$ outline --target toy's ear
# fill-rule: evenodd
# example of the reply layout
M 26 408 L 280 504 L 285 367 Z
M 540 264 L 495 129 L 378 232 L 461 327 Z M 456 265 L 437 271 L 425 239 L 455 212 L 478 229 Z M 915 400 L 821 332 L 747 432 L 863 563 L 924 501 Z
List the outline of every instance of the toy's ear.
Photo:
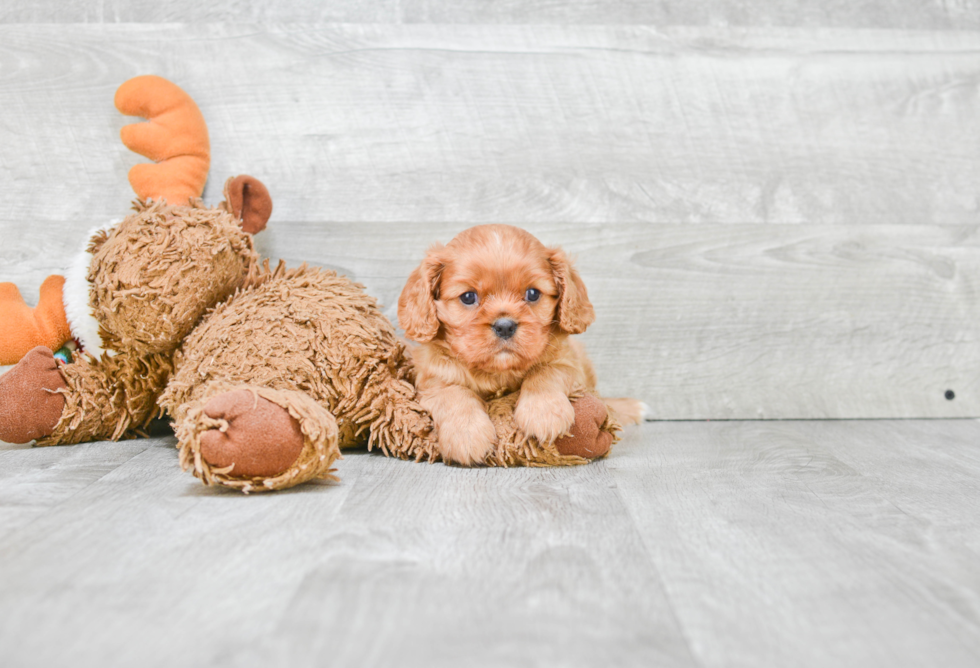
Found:
M 404 329 L 408 338 L 420 343 L 431 341 L 438 333 L 440 324 L 437 317 L 435 301 L 438 282 L 444 266 L 439 258 L 440 244 L 431 248 L 422 263 L 411 274 L 398 300 L 398 322 Z
M 244 231 L 250 234 L 256 234 L 264 229 L 271 215 L 273 206 L 271 197 L 265 185 L 256 178 L 246 175 L 242 175 L 227 179 L 224 188 L 226 207 L 233 216 L 240 221 Z
M 210 148 L 207 128 L 203 115 L 191 97 L 179 87 L 167 80 L 152 74 L 133 78 L 120 85 L 115 95 L 115 105 L 122 114 L 144 117 L 148 122 L 128 125 L 121 129 L 121 141 L 131 150 L 153 160 L 157 164 L 138 164 L 129 171 L 129 180 L 137 196 L 142 199 L 166 199 L 170 205 L 187 205 L 189 198 L 201 197 L 210 165 Z
M 594 309 L 588 297 L 584 283 L 570 261 L 561 249 L 551 249 L 549 259 L 555 281 L 558 287 L 559 293 L 557 312 L 557 321 L 562 331 L 571 334 L 581 334 L 595 321 Z

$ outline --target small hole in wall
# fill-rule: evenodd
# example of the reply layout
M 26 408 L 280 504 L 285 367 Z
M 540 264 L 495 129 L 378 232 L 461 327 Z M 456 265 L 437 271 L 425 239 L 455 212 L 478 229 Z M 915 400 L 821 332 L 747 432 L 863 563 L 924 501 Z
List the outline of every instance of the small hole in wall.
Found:
M 946 399 L 952 401 L 955 397 L 955 393 L 953 390 L 949 389 L 950 390 L 946 390 L 945 395 L 944 395 Z

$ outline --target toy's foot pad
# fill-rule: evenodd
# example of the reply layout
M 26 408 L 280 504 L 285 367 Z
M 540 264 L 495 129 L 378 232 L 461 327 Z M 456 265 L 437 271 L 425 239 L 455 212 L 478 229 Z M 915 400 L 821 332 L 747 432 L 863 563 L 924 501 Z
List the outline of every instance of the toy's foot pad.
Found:
M 18 364 L 0 378 L 0 440 L 11 443 L 26 443 L 52 434 L 62 415 L 65 404 L 65 397 L 57 391 L 68 386 L 58 369 L 58 365 L 50 349 L 38 346 L 28 352 Z
M 297 422 L 286 409 L 247 390 L 238 390 L 213 397 L 204 407 L 205 414 L 216 420 L 223 420 L 228 426 L 224 429 L 211 429 L 200 434 L 201 454 L 205 461 L 213 467 L 222 468 L 234 465 L 228 475 L 248 477 L 274 477 L 288 470 L 297 459 L 304 446 L 304 437 Z
M 572 404 L 575 414 L 575 423 L 571 431 L 571 435 L 557 439 L 554 445 L 561 455 L 574 455 L 590 459 L 606 455 L 612 445 L 613 435 L 600 429 L 605 421 L 608 413 L 605 405 L 601 400 L 589 395 L 576 399 Z

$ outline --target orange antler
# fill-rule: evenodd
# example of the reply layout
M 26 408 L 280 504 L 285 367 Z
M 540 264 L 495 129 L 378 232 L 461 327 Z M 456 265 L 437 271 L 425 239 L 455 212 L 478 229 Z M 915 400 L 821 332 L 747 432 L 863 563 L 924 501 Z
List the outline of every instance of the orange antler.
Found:
M 12 283 L 0 283 L 0 365 L 15 364 L 34 347 L 43 345 L 55 351 L 72 338 L 64 310 L 62 292 L 65 279 L 60 276 L 52 275 L 45 279 L 40 289 L 40 300 L 35 308 L 28 307 L 24 301 L 18 288 Z
M 165 199 L 172 204 L 186 204 L 189 198 L 201 196 L 209 169 L 210 153 L 208 133 L 205 121 L 198 107 L 188 94 L 171 82 L 158 76 L 146 75 L 130 79 L 119 87 L 115 96 L 115 105 L 122 114 L 145 117 L 148 122 L 127 125 L 121 129 L 121 141 L 131 150 L 153 160 L 156 164 L 138 164 L 129 171 L 129 181 L 140 199 Z

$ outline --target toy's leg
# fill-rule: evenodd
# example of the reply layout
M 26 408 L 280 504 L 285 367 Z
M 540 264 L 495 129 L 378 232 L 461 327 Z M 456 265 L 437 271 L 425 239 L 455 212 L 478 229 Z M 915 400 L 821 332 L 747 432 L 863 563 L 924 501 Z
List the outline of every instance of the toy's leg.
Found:
M 571 430 L 570 435 L 559 438 L 555 442 L 555 447 L 561 455 L 573 455 L 589 459 L 603 456 L 608 453 L 613 442 L 613 434 L 601 429 L 608 416 L 607 408 L 603 401 L 591 395 L 585 395 L 573 401 L 572 405 L 575 412 L 575 423 Z
M 218 395 L 204 405 L 204 415 L 223 424 L 216 428 L 209 429 L 200 433 L 201 457 L 213 467 L 220 468 L 231 467 L 230 473 L 238 476 L 259 477 L 273 477 L 287 470 L 295 461 L 303 448 L 304 440 L 298 421 L 291 416 L 286 408 L 243 389 Z
M 161 412 L 155 402 L 169 375 L 172 367 L 167 355 L 149 355 L 141 358 L 120 354 L 113 357 L 104 357 L 97 361 L 78 356 L 73 363 L 60 366 L 59 370 L 67 385 L 62 391 L 64 407 L 61 417 L 51 434 L 36 441 L 39 446 L 74 444 L 102 440 L 112 440 L 139 435 L 139 431 Z
M 61 418 L 65 404 L 65 397 L 60 391 L 67 386 L 50 349 L 39 346 L 29 351 L 16 366 L 0 378 L 0 440 L 12 443 L 24 443 L 50 435 Z
M 606 407 L 602 400 L 592 395 L 586 394 L 570 398 L 575 415 L 575 422 L 568 435 L 562 436 L 552 443 L 539 443 L 518 428 L 514 419 L 515 408 L 520 393 L 513 393 L 491 400 L 488 405 L 488 411 L 497 433 L 497 445 L 487 460 L 487 464 L 499 466 L 563 466 L 580 464 L 607 455 L 621 428 L 614 416 Z
M 355 430 L 352 441 L 358 439 L 364 432 L 368 432 L 368 449 L 380 448 L 385 455 L 407 459 L 436 461 L 439 453 L 431 416 L 417 401 L 417 391 L 413 384 L 388 373 L 379 373 L 359 394 L 360 406 L 366 406 L 349 420 Z
M 49 348 L 39 347 L 32 350 L 12 369 L 0 379 L 0 440 L 22 444 L 36 438 L 38 446 L 74 444 L 81 442 L 121 438 L 131 430 L 145 426 L 158 410 L 154 401 L 166 378 L 168 366 L 155 364 L 152 356 L 128 368 L 124 356 L 105 364 L 81 358 L 71 364 L 59 366 Z
M 247 492 L 287 488 L 314 478 L 331 477 L 331 464 L 340 457 L 337 423 L 333 415 L 303 392 L 216 383 L 196 393 L 198 398 L 175 409 L 175 426 L 183 469 L 193 468 L 194 474 L 208 484 L 220 484 Z

